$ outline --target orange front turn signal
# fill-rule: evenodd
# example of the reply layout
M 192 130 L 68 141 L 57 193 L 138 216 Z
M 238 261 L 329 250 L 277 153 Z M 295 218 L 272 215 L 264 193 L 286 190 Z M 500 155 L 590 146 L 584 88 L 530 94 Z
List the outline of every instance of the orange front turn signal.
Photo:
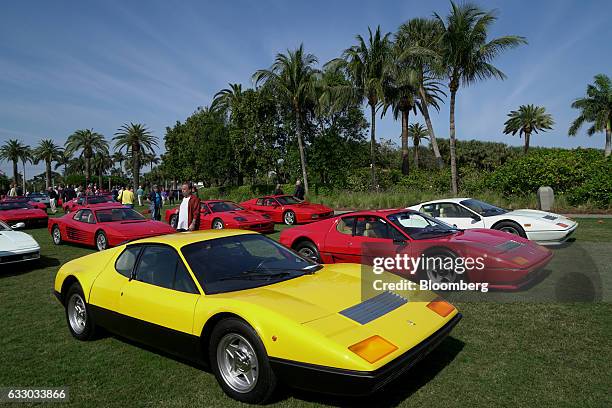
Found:
M 512 258 L 512 261 L 517 264 L 522 266 L 528 264 L 529 262 L 529 260 L 521 256 L 517 256 L 517 257 Z
M 377 335 L 371 337 L 349 347 L 350 350 L 370 363 L 373 363 L 388 355 L 397 349 L 397 347 L 383 338 Z
M 441 299 L 437 299 L 427 304 L 427 307 L 441 316 L 444 317 L 448 316 L 451 312 L 455 310 L 455 307 L 449 303 Z

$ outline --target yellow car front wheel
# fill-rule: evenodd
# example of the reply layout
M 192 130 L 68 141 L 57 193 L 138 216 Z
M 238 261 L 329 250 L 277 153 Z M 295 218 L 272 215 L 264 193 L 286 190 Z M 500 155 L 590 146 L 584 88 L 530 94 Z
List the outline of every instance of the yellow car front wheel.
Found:
M 263 344 L 255 331 L 245 322 L 237 318 L 229 318 L 219 322 L 212 331 L 209 347 L 209 357 L 212 369 L 218 382 L 226 394 L 232 398 L 244 402 L 254 404 L 261 404 L 267 401 L 273 393 L 277 384 L 277 380 L 270 366 L 268 357 Z

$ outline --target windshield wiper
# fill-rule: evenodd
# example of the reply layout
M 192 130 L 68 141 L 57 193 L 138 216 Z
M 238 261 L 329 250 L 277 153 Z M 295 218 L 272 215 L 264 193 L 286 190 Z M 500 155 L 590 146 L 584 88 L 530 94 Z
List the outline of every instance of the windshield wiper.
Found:
M 254 280 L 265 279 L 269 280 L 273 278 L 278 278 L 285 277 L 291 274 L 288 272 L 266 273 L 248 271 L 244 271 L 239 275 L 230 276 L 219 279 L 217 281 L 238 280 Z

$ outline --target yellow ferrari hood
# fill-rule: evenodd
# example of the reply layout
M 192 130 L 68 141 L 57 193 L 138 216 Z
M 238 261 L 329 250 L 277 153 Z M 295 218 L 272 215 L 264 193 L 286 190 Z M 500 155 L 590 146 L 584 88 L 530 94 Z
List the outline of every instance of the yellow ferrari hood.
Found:
M 360 265 L 348 264 L 335 264 L 326 266 L 314 274 L 307 275 L 266 286 L 235 292 L 226 293 L 212 296 L 231 298 L 263 307 L 283 315 L 299 323 L 304 323 L 333 314 L 360 302 L 361 292 Z

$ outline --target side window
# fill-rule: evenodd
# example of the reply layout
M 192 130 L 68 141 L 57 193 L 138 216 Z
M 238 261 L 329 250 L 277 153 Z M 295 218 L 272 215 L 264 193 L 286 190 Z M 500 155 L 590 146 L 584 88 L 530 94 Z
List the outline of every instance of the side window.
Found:
M 454 203 L 438 203 L 439 211 L 439 217 L 444 218 L 468 218 L 472 215 L 469 211 L 458 205 Z
M 337 231 L 343 234 L 350 235 L 354 234 L 353 233 L 353 228 L 355 221 L 355 217 L 344 217 L 339 220 L 336 227 Z
M 264 204 L 262 205 L 269 206 L 273 206 L 277 204 L 275 199 L 269 198 L 264 200 Z
M 433 217 L 439 217 L 439 211 L 437 207 L 439 205 L 435 204 L 428 204 L 422 206 L 419 211 Z
M 128 246 L 123 252 L 117 259 L 115 263 L 115 267 L 116 271 L 127 278 L 130 278 L 135 264 L 141 249 L 141 246 Z
M 73 217 L 74 220 L 76 221 L 80 221 L 81 216 L 83 212 L 83 210 L 78 210 L 80 211 L 77 211 Z
M 177 290 L 192 293 L 198 293 L 193 282 L 187 272 L 182 260 L 179 257 L 175 250 L 169 247 L 160 245 L 153 245 L 149 246 L 145 246 L 136 271 L 136 279 L 142 282 L 169 289 Z
M 91 224 L 95 224 L 95 221 L 94 216 L 91 210 L 83 210 L 81 213 L 80 217 L 78 220 L 85 223 Z
M 264 199 L 261 198 L 257 199 L 256 204 L 257 205 L 261 205 L 259 206 L 263 205 L 263 200 Z
M 392 239 L 391 235 L 389 231 L 389 226 L 387 222 L 378 217 L 370 216 L 366 216 L 364 217 L 358 217 L 356 223 L 355 232 L 355 236 L 362 236 L 371 238 L 388 239 Z

